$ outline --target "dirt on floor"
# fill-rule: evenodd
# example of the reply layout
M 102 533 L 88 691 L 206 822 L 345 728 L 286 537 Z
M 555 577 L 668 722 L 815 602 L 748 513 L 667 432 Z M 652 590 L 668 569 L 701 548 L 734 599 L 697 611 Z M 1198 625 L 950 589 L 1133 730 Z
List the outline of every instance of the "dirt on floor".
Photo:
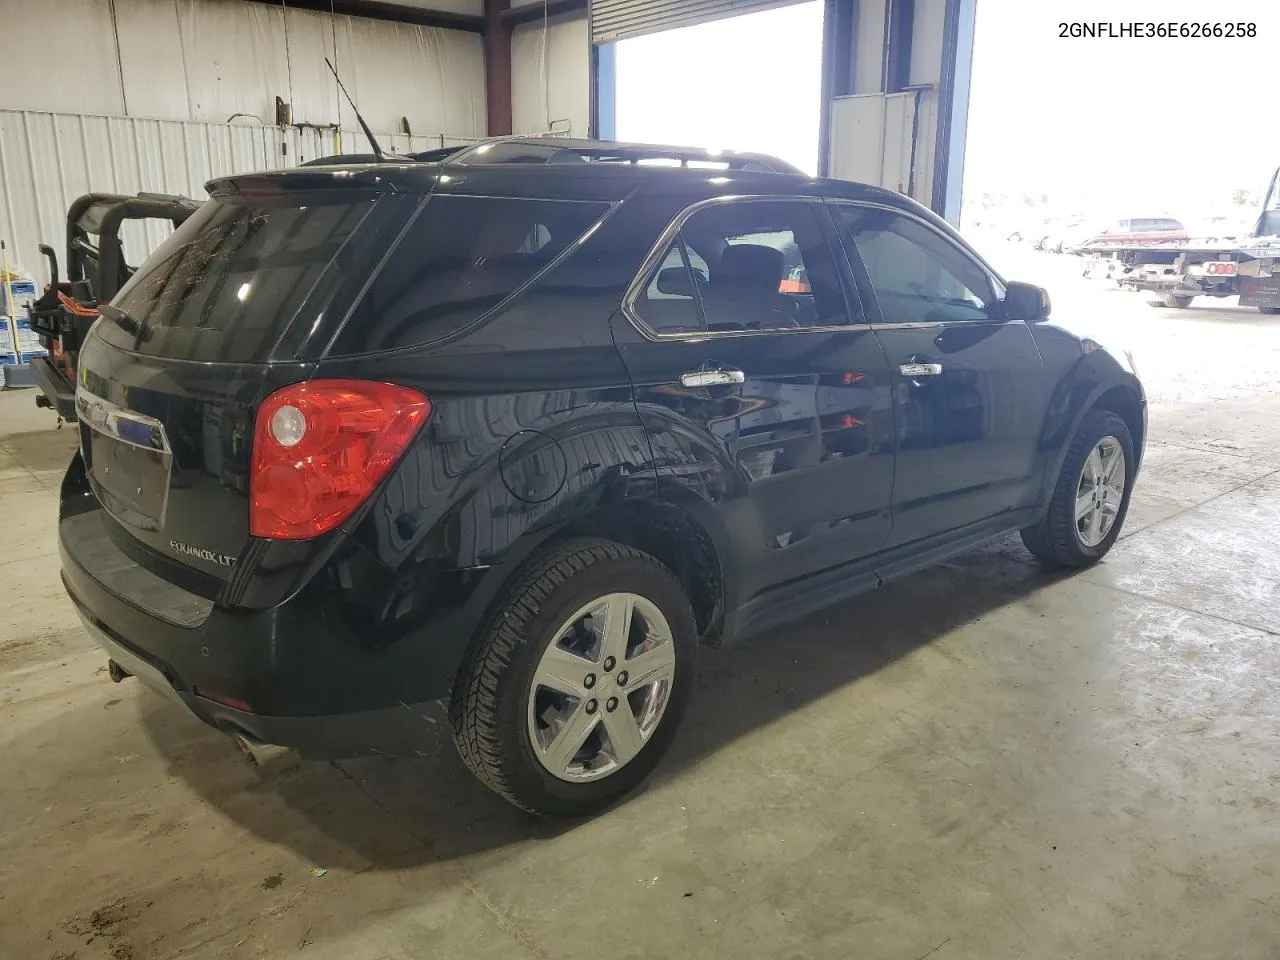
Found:
M 1151 309 L 1138 297 L 1074 277 L 1070 260 L 1007 250 L 1010 276 L 1051 283 L 1056 316 L 1132 345 L 1151 396 L 1151 439 L 1124 538 L 1102 566 L 1071 576 L 1042 572 L 1013 538 L 725 651 L 706 651 L 694 702 L 673 750 L 648 786 L 617 808 L 583 823 L 538 823 L 508 807 L 468 777 L 443 730 L 428 759 L 309 763 L 287 756 L 255 769 L 229 740 L 131 681 L 114 685 L 59 586 L 55 538 L 56 491 L 76 435 L 34 407 L 30 391 L 0 393 L 0 958 L 40 960 L 142 960 L 310 956 L 337 960 L 640 957 L 1068 958 L 1275 958 L 1280 898 L 1280 740 L 1275 707 L 1280 661 L 1280 317 L 1199 301 L 1189 310 Z

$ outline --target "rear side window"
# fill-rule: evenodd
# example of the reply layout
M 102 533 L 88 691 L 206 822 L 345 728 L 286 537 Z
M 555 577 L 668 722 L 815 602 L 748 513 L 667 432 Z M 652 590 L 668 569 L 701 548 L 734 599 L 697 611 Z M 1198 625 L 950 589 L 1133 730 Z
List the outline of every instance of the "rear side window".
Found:
M 406 347 L 432 342 L 457 332 L 496 307 L 548 266 L 608 211 L 607 203 L 454 196 L 437 196 L 429 199 L 377 275 L 341 332 L 329 355 L 351 355 Z
M 375 194 L 333 193 L 285 193 L 269 198 L 220 197 L 206 203 L 162 244 L 111 302 L 129 317 L 125 324 L 101 323 L 102 336 L 111 343 L 144 354 L 188 360 L 242 362 L 265 361 L 338 252 L 356 234 L 377 201 Z
M 714 204 L 694 212 L 684 224 L 633 306 L 640 318 L 656 333 L 669 335 L 685 333 L 786 330 L 843 325 L 861 319 L 860 312 L 852 319 L 841 289 L 832 252 L 813 206 L 805 201 L 741 200 Z

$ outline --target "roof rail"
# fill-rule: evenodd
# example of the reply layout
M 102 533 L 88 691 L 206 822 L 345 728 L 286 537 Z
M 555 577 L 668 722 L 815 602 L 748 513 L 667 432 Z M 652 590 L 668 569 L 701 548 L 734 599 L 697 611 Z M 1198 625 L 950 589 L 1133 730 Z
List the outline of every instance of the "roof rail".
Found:
M 797 174 L 804 172 L 785 161 L 765 154 L 698 148 L 571 139 L 557 136 L 539 137 L 513 137 L 494 138 L 452 150 L 445 156 L 443 150 L 414 155 L 415 159 L 464 165 L 522 163 L 527 164 L 608 163 Z

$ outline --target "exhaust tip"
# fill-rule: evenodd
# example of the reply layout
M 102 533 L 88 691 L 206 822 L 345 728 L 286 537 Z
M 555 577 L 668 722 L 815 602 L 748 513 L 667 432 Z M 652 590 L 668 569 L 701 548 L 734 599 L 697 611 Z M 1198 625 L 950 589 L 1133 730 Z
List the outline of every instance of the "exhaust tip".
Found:
M 115 661 L 109 658 L 108 663 L 108 674 L 112 682 L 119 683 L 132 674 L 125 670 Z
M 282 766 L 282 762 L 295 757 L 289 748 L 279 745 L 262 743 L 240 732 L 236 732 L 232 736 L 251 765 L 261 768 Z

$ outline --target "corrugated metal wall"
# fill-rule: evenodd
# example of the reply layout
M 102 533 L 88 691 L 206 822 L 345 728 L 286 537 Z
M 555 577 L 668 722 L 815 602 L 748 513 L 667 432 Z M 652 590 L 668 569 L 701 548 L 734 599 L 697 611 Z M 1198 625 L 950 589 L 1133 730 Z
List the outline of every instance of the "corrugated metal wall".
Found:
M 47 280 L 45 263 L 36 250 L 39 243 L 48 243 L 62 254 L 65 243 L 65 214 L 71 200 L 90 191 L 130 193 L 148 191 L 204 198 L 204 184 L 213 177 L 256 170 L 284 168 L 338 151 L 336 131 L 269 127 L 243 123 L 229 124 L 0 110 L 0 236 L 10 249 L 10 259 L 41 280 Z M 126 224 L 124 238 L 126 254 L 135 265 L 164 238 L 160 228 Z M 464 143 L 468 138 L 423 137 L 386 134 L 378 136 L 384 148 L 408 152 Z M 362 133 L 343 131 L 342 148 L 350 152 L 366 150 Z
M 231 0 L 0 0 L 4 59 L 3 107 L 64 113 L 224 122 L 234 114 L 248 114 L 273 124 L 276 97 L 291 103 L 294 122 L 352 125 L 352 116 L 323 60 L 335 61 L 351 94 L 374 129 L 396 129 L 402 116 L 419 135 L 483 136 L 486 113 L 483 44 L 479 34 L 292 8 L 287 2 L 270 5 Z M 60 41 L 65 47 L 67 69 L 56 69 Z
M 518 133 L 553 131 L 576 137 L 587 137 L 590 129 L 590 94 L 591 84 L 590 47 L 586 17 L 567 17 L 521 25 L 514 30 L 512 40 L 512 88 L 513 130 Z
M 323 59 L 334 59 L 352 95 L 375 130 L 398 129 L 403 117 L 418 137 L 382 135 L 384 147 L 424 150 L 485 135 L 484 47 L 478 34 L 235 0 L 2 0 L 5 75 L 0 114 L 0 235 L 24 269 L 42 278 L 46 268 L 35 247 L 45 241 L 60 251 L 64 245 L 66 206 L 77 196 L 90 191 L 133 193 L 141 190 L 204 197 L 203 184 L 213 176 L 289 166 L 336 150 L 335 124 L 343 127 L 342 147 L 364 151 L 351 109 L 341 98 Z M 49 25 L 57 23 L 60 36 L 94 38 L 74 49 L 69 69 L 50 69 Z M 161 240 L 158 226 L 146 237 L 136 225 L 125 229 L 126 254 L 137 261 Z M 291 103 L 294 128 L 274 127 L 276 97 Z M 455 7 L 474 13 L 480 0 L 456 0 Z

